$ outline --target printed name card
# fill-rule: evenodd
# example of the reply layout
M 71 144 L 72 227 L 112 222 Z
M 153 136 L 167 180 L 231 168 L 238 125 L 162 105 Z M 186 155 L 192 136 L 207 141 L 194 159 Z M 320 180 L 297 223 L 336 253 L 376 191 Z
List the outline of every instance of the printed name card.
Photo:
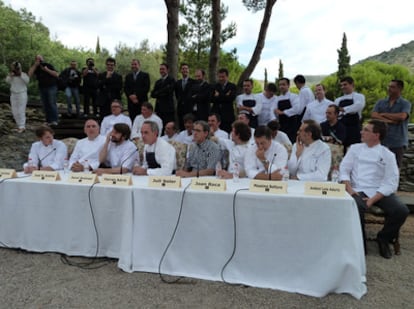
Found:
M 39 181 L 56 181 L 60 180 L 60 176 L 58 171 L 50 171 L 36 170 L 32 172 L 32 174 L 31 179 Z
M 224 179 L 208 178 L 193 178 L 191 182 L 191 189 L 197 190 L 212 191 L 226 191 L 226 182 Z
M 265 193 L 282 194 L 286 194 L 287 192 L 287 182 L 278 181 L 260 180 L 256 180 L 254 179 L 250 181 L 250 185 L 249 190 L 251 192 Z
M 71 172 L 68 179 L 68 182 L 72 183 L 89 184 L 94 184 L 99 182 L 99 179 L 97 175 L 96 174 L 88 173 L 77 173 Z
M 0 177 L 1 179 L 12 178 L 16 178 L 17 176 L 16 171 L 13 169 L 0 169 Z
M 344 197 L 345 195 L 345 184 L 342 184 L 330 182 L 306 182 L 305 185 L 305 194 L 308 195 L 322 196 L 337 197 Z
M 132 182 L 131 175 L 110 174 L 103 174 L 101 177 L 101 184 L 109 185 L 124 186 L 128 186 L 132 185 Z
M 175 176 L 149 176 L 148 181 L 148 187 L 165 188 L 181 188 L 181 177 Z

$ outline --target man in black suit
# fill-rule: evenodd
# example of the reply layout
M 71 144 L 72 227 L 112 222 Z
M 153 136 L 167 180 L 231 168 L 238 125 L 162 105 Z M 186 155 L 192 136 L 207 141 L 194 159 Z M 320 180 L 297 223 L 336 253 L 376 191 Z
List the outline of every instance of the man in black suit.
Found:
M 192 86 L 190 92 L 190 101 L 191 99 L 192 112 L 195 116 L 197 120 L 203 120 L 207 122 L 210 111 L 210 104 L 212 93 L 212 89 L 210 85 L 205 81 L 205 71 L 201 69 L 197 69 L 195 72 L 195 81 Z
M 160 66 L 159 70 L 161 77 L 159 80 L 157 80 L 151 93 L 151 97 L 156 99 L 155 111 L 158 116 L 162 119 L 163 123 L 163 128 L 168 122 L 176 120 L 174 118 L 175 111 L 174 106 L 174 100 L 173 96 L 174 94 L 175 78 L 168 76 L 168 65 L 163 62 Z
M 99 102 L 101 113 L 102 118 L 106 116 L 111 114 L 111 104 L 114 99 L 121 100 L 122 82 L 122 76 L 115 72 L 116 61 L 113 57 L 106 58 L 106 71 L 99 74 L 98 78 L 99 92 Z
M 128 100 L 128 110 L 130 116 L 132 123 L 137 115 L 141 114 L 141 106 L 143 102 L 148 102 L 148 94 L 150 87 L 150 79 L 149 74 L 140 70 L 140 61 L 134 58 L 131 62 L 131 68 L 132 72 L 126 75 L 125 79 L 124 90 L 126 96 Z
M 191 103 L 189 99 L 189 91 L 191 90 L 192 84 L 196 81 L 189 77 L 189 66 L 185 63 L 181 63 L 181 69 L 182 79 L 178 80 L 175 85 L 175 94 L 177 102 L 177 114 L 178 122 L 180 130 L 184 130 L 184 123 L 183 119 L 184 115 L 192 112 L 192 108 Z
M 214 93 L 212 97 L 213 106 L 212 107 L 212 112 L 221 115 L 221 123 L 220 128 L 230 133 L 232 129 L 232 124 L 235 120 L 234 101 L 237 95 L 237 90 L 236 85 L 228 81 L 228 77 L 229 73 L 226 68 L 221 68 L 218 72 L 218 81 L 214 87 Z

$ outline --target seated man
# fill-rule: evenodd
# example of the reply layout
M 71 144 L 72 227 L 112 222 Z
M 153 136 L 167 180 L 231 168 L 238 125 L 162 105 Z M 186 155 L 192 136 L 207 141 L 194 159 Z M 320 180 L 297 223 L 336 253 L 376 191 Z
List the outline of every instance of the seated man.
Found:
M 121 174 L 131 172 L 135 163 L 139 164 L 138 150 L 133 142 L 129 140 L 131 131 L 128 125 L 124 123 L 115 123 L 110 134 L 108 134 L 104 145 L 99 155 L 100 167 L 94 171 L 99 175 L 105 174 Z
M 255 141 L 254 136 L 255 129 L 250 126 L 250 116 L 247 112 L 243 111 L 241 111 L 237 116 L 237 120 L 242 122 L 246 124 L 249 128 L 251 132 L 251 137 L 249 143 L 249 145 L 255 145 Z
M 177 127 L 175 123 L 176 122 L 170 121 L 172 122 L 168 122 L 165 127 L 164 134 L 161 138 L 168 142 L 172 141 L 176 141 L 176 140 L 178 136 L 177 131 Z
M 67 156 L 67 149 L 66 145 L 62 142 L 54 139 L 54 131 L 49 127 L 44 125 L 39 127 L 35 130 L 35 134 L 39 140 L 39 141 L 32 144 L 31 149 L 29 155 L 29 159 L 28 163 L 24 164 L 24 172 L 28 174 L 32 173 L 35 170 L 42 170 L 49 171 L 62 170 L 64 161 Z
M 211 113 L 208 117 L 208 124 L 210 128 L 210 136 L 213 136 L 217 138 L 227 138 L 228 140 L 229 136 L 228 133 L 225 131 L 220 129 L 219 127 L 221 123 L 221 119 L 219 115 L 214 113 Z
M 328 176 L 331 164 L 331 152 L 329 146 L 324 143 L 321 139 L 321 132 L 319 124 L 313 120 L 305 120 L 299 129 L 295 144 L 293 146 L 290 158 L 288 162 L 289 173 L 290 173 L 292 179 L 311 181 L 327 181 Z
M 380 255 L 385 258 L 391 258 L 391 252 L 388 244 L 398 237 L 400 228 L 404 223 L 409 213 L 407 206 L 401 202 L 394 192 L 398 189 L 399 176 L 399 172 L 394 154 L 385 147 L 381 145 L 381 141 L 385 138 L 387 128 L 385 123 L 379 120 L 370 120 L 364 127 L 361 133 L 361 139 L 362 143 L 351 145 L 340 165 L 340 179 L 346 186 L 346 190 L 355 200 L 358 206 L 363 234 L 365 242 L 364 216 L 365 210 L 375 204 L 385 212 L 385 223 L 383 228 L 377 235 L 377 239 Z
M 330 104 L 326 110 L 326 120 L 320 124 L 322 132 L 323 140 L 332 143 L 342 145 L 345 140 L 346 136 L 346 128 L 344 124 L 338 120 L 339 113 L 339 109 L 338 105 Z
M 183 119 L 185 130 L 181 131 L 178 135 L 176 139 L 178 142 L 189 145 L 193 142 L 193 128 L 195 116 L 194 118 L 193 114 L 189 113 L 189 114 L 184 115 Z
M 271 131 L 272 133 L 272 139 L 277 142 L 278 142 L 286 147 L 290 149 L 292 146 L 292 144 L 287 134 L 279 130 L 280 129 L 280 125 L 278 121 L 276 120 L 271 120 L 267 125 Z
M 127 124 L 130 129 L 132 124 L 130 118 L 122 113 L 123 108 L 122 105 L 121 101 L 114 99 L 111 104 L 111 112 L 112 114 L 107 116 L 102 120 L 100 134 L 106 137 L 112 130 L 114 124 L 119 123 L 123 123 Z
M 247 124 L 240 121 L 237 121 L 232 124 L 231 139 L 223 138 L 218 139 L 219 144 L 224 148 L 228 150 L 229 154 L 229 164 L 228 171 L 224 170 L 218 171 L 218 176 L 222 178 L 227 179 L 233 178 L 235 168 L 235 164 L 238 164 L 238 171 L 240 177 L 246 177 L 246 174 L 244 166 L 244 160 L 246 152 L 249 147 L 249 141 L 251 137 L 251 133 L 250 129 Z
M 158 126 L 159 137 L 160 136 L 163 128 L 163 124 L 161 118 L 157 116 L 157 115 L 153 113 L 153 107 L 151 103 L 147 102 L 143 102 L 141 108 L 141 114 L 136 116 L 134 120 L 132 128 L 131 137 L 134 141 L 141 138 L 141 127 L 145 120 L 146 121 L 151 121 L 155 122 Z
M 133 170 L 133 174 L 138 175 L 162 176 L 171 175 L 175 168 L 176 156 L 175 150 L 173 146 L 163 139 L 159 137 L 159 126 L 156 122 L 145 120 L 141 127 L 141 137 L 145 145 L 144 148 L 144 153 L 143 166 L 135 166 Z
M 77 142 L 73 152 L 70 158 L 69 167 L 72 171 L 77 172 L 83 172 L 85 160 L 87 160 L 88 164 L 93 170 L 99 168 L 99 154 L 105 142 L 105 137 L 99 134 L 99 125 L 97 121 L 93 119 L 90 119 L 85 121 L 84 128 L 84 133 L 88 136 L 82 139 Z
M 265 180 L 282 180 L 282 169 L 287 165 L 288 154 L 286 148 L 279 143 L 272 140 L 271 131 L 267 126 L 260 126 L 255 129 L 254 134 L 255 144 L 248 149 L 245 156 L 244 164 L 247 176 L 250 178 Z
M 221 159 L 221 153 L 218 145 L 208 139 L 210 129 L 207 122 L 203 121 L 196 121 L 194 124 L 194 132 L 193 136 L 194 142 L 190 147 L 189 154 L 185 167 L 185 169 L 176 171 L 176 176 L 187 177 L 193 177 L 214 175 L 217 162 Z

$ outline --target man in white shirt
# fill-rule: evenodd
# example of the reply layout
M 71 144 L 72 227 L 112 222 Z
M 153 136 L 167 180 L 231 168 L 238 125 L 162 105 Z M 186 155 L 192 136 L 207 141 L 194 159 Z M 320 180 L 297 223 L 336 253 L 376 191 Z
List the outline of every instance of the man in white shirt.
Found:
M 141 136 L 144 143 L 144 153 L 143 166 L 135 166 L 133 169 L 133 174 L 138 175 L 163 176 L 171 175 L 176 165 L 176 153 L 174 147 L 166 141 L 159 137 L 159 126 L 156 122 L 145 120 L 141 127 Z
M 304 76 L 299 74 L 299 75 L 295 75 L 294 82 L 296 86 L 299 90 L 299 115 L 303 116 L 304 113 L 309 103 L 310 103 L 315 100 L 315 97 L 311 89 L 307 86 L 306 85 L 306 80 Z M 301 124 L 300 123 L 302 119 L 299 119 L 299 125 Z
M 157 115 L 153 113 L 153 107 L 151 103 L 147 102 L 143 102 L 141 106 L 141 114 L 136 116 L 134 120 L 131 132 L 131 137 L 133 140 L 137 140 L 141 138 L 141 128 L 142 124 L 146 121 L 151 121 L 155 122 L 158 126 L 159 130 L 158 131 L 160 137 L 163 128 L 163 124 L 161 118 L 157 116 Z
M 288 162 L 288 167 L 291 179 L 295 179 L 307 181 L 325 181 L 327 180 L 331 165 L 331 152 L 329 146 L 321 140 L 321 130 L 319 124 L 312 120 L 305 120 L 299 129 L 296 142 L 293 146 L 290 158 Z
M 228 133 L 225 131 L 220 129 L 219 127 L 221 123 L 221 119 L 219 115 L 214 113 L 210 113 L 210 114 L 208 117 L 208 124 L 210 128 L 210 136 L 213 136 L 217 138 L 224 138 L 228 139 L 229 137 Z
M 99 125 L 97 121 L 93 119 L 90 119 L 85 121 L 84 128 L 84 133 L 88 136 L 80 140 L 76 143 L 74 150 L 70 158 L 69 163 L 69 167 L 72 171 L 77 172 L 84 172 L 84 164 L 86 160 L 93 171 L 99 167 L 99 154 L 105 142 L 105 137 L 99 134 Z
M 250 117 L 250 125 L 252 128 L 256 128 L 258 124 L 258 116 L 261 112 L 262 107 L 262 103 L 255 94 L 252 93 L 253 87 L 253 79 L 248 79 L 243 82 L 243 94 L 238 95 L 236 98 L 237 107 L 239 112 L 244 111 L 248 112 Z
M 250 126 L 250 116 L 246 111 L 242 111 L 238 114 L 237 119 L 237 120 L 242 122 L 246 124 L 249 128 L 251 132 L 251 136 L 249 141 L 249 145 L 255 145 L 255 141 L 254 136 L 255 129 L 251 127 Z
M 124 123 L 128 125 L 130 129 L 132 124 L 130 118 L 122 113 L 123 110 L 121 101 L 114 99 L 111 104 L 111 112 L 112 114 L 105 117 L 104 118 L 101 124 L 101 130 L 100 134 L 106 137 L 112 130 L 114 124 L 119 123 Z
M 262 103 L 262 108 L 261 112 L 258 116 L 258 125 L 266 125 L 272 120 L 276 118 L 274 113 L 272 109 L 272 107 L 276 102 L 277 98 L 275 95 L 277 88 L 275 84 L 273 83 L 268 83 L 265 88 L 264 92 L 260 94 L 257 95 L 259 99 Z
M 302 119 L 303 121 L 309 119 L 314 120 L 318 123 L 323 123 L 326 119 L 326 111 L 329 105 L 334 103 L 333 102 L 325 98 L 325 89 L 323 85 L 318 83 L 315 87 L 315 91 L 316 99 L 307 105 L 306 110 Z
M 256 145 L 252 146 L 247 150 L 244 163 L 247 177 L 256 179 L 267 180 L 282 180 L 282 169 L 287 165 L 288 154 L 286 148 L 282 145 L 272 140 L 270 128 L 263 126 L 259 126 L 255 131 L 254 136 Z
M 185 130 L 181 131 L 178 135 L 176 141 L 180 142 L 181 143 L 189 145 L 193 142 L 193 126 L 195 117 L 194 117 L 192 113 L 187 113 L 189 114 L 184 115 L 183 119 L 184 123 Z
M 111 133 L 107 135 L 105 143 L 99 155 L 100 167 L 94 171 L 99 175 L 106 173 L 109 174 L 121 174 L 131 172 L 134 164 L 139 164 L 139 159 L 138 150 L 133 142 L 129 140 L 131 131 L 129 126 L 124 123 L 115 123 L 111 132 Z
M 278 142 L 283 145 L 289 149 L 291 149 L 292 145 L 292 144 L 286 133 L 283 132 L 279 130 L 280 128 L 279 122 L 276 120 L 271 120 L 267 125 L 267 127 L 271 130 L 272 134 L 272 139 L 277 142 Z
M 46 126 L 40 126 L 35 130 L 35 134 L 39 141 L 32 144 L 29 155 L 29 164 L 24 164 L 24 173 L 29 174 L 36 170 L 40 170 L 51 171 L 62 170 L 64 161 L 67 156 L 67 149 L 66 145 L 62 142 L 54 139 L 54 132 L 50 127 Z
M 340 179 L 346 186 L 346 191 L 354 198 L 357 203 L 360 215 L 362 229 L 365 242 L 364 215 L 365 211 L 373 205 L 380 207 L 385 212 L 385 223 L 383 228 L 377 235 L 377 239 L 380 255 L 388 259 L 392 255 L 388 244 L 398 238 L 400 228 L 404 223 L 409 213 L 407 206 L 403 204 L 395 194 L 398 188 L 399 178 L 399 172 L 394 154 L 384 146 L 381 145 L 381 141 L 385 138 L 387 129 L 385 123 L 379 120 L 370 120 L 364 127 L 361 133 L 361 139 L 362 143 L 352 145 L 346 154 L 340 165 Z
M 175 122 L 171 122 L 173 121 L 169 122 L 168 122 L 165 127 L 164 134 L 161 138 L 168 142 L 172 141 L 176 141 L 177 137 L 178 137 L 177 130 L 178 130 L 176 125 Z

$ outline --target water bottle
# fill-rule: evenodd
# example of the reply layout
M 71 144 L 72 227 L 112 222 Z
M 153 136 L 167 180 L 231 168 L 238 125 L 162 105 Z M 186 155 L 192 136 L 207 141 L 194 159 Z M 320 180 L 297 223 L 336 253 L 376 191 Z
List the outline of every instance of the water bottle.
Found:
M 222 169 L 222 166 L 220 161 L 219 160 L 216 164 L 216 177 L 221 178 L 219 175 L 219 173 Z
M 338 183 L 339 181 L 339 171 L 337 167 L 334 167 L 331 173 L 331 182 Z
M 63 164 L 64 174 L 68 174 L 69 170 L 69 162 L 67 158 L 66 159 L 65 157 L 64 162 Z
M 286 165 L 285 167 L 282 174 L 282 181 L 288 181 L 290 176 L 289 173 L 288 167 Z
M 238 182 L 239 180 L 239 166 L 238 162 L 234 162 L 233 169 L 233 180 L 234 182 Z
M 89 160 L 84 160 L 83 165 L 84 169 L 84 173 L 90 173 L 90 167 L 88 161 Z

